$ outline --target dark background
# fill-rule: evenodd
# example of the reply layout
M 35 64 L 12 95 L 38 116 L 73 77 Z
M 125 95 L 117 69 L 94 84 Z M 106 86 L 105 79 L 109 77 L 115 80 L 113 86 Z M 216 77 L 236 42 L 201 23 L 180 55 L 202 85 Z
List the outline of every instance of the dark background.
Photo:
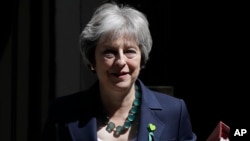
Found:
M 153 39 L 153 47 L 148 64 L 139 77 L 147 85 L 157 86 L 161 85 L 174 86 L 174 96 L 184 99 L 188 107 L 194 131 L 198 137 L 199 141 L 205 140 L 216 126 L 218 122 L 222 121 L 231 127 L 232 134 L 237 129 L 245 128 L 249 130 L 249 108 L 249 101 L 247 97 L 249 93 L 249 35 L 248 10 L 245 3 L 209 1 L 198 2 L 182 1 L 166 1 L 162 2 L 145 0 L 119 0 L 133 6 L 145 13 L 148 18 Z M 0 124 L 0 140 L 7 141 L 37 140 L 40 135 L 47 112 L 48 102 L 56 97 L 68 94 L 85 88 L 87 84 L 81 80 L 88 73 L 81 65 L 80 57 L 74 58 L 74 52 L 67 52 L 62 46 L 68 46 L 75 45 L 73 38 L 77 37 L 81 29 L 91 16 L 94 8 L 102 1 L 95 0 L 91 2 L 77 1 L 71 3 L 76 6 L 70 9 L 66 2 L 43 0 L 32 1 L 28 0 L 12 0 L 1 3 L 1 32 L 0 63 L 0 103 Z M 80 9 L 79 19 L 74 22 L 60 17 L 74 17 L 74 9 Z M 60 31 L 62 24 L 69 28 L 62 31 L 64 35 L 73 34 L 72 38 L 63 35 Z M 232 140 L 240 141 L 244 137 L 232 137 Z M 78 24 L 79 28 L 71 26 Z M 65 9 L 60 12 L 58 9 Z M 72 33 L 72 29 L 77 31 Z

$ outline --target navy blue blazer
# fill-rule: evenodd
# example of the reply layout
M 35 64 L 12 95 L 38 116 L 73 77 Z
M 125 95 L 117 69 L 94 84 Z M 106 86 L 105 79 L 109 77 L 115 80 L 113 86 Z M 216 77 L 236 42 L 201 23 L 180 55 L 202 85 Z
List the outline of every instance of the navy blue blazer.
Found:
M 96 84 L 86 91 L 73 94 L 56 99 L 49 107 L 48 119 L 46 123 L 43 131 L 42 140 L 45 141 L 97 141 L 97 121 L 96 119 L 100 114 L 102 110 L 99 95 L 99 87 L 97 82 Z M 141 114 L 139 122 L 139 129 L 137 139 L 139 141 L 148 141 L 148 131 L 147 127 L 149 123 L 155 124 L 157 129 L 154 132 L 154 141 L 196 141 L 196 135 L 192 132 L 192 128 L 189 116 L 185 102 L 181 99 L 176 98 L 169 95 L 150 90 L 139 80 L 136 81 L 141 88 L 142 94 L 142 98 L 140 110 Z

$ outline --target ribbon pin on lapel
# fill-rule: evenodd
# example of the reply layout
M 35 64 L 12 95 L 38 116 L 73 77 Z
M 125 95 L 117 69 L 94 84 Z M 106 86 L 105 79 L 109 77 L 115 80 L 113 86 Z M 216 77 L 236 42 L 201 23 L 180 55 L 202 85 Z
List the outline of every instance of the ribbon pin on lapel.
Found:
M 156 125 L 155 125 L 151 123 L 149 123 L 147 128 L 149 132 L 148 137 L 149 140 L 147 141 L 155 141 L 154 138 L 154 133 L 153 133 L 156 129 Z

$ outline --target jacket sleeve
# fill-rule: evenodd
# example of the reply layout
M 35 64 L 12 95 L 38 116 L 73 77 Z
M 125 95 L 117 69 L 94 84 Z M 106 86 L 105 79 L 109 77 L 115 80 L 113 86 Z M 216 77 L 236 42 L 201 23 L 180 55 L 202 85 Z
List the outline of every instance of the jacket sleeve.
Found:
M 192 127 L 189 114 L 187 108 L 187 107 L 184 101 L 181 98 L 181 115 L 179 127 L 179 140 L 182 141 L 196 141 L 197 139 L 197 137 L 195 133 L 194 132 L 193 134 Z
M 70 136 L 69 138 L 69 133 L 68 129 L 65 125 L 63 121 L 61 119 L 62 115 L 60 115 L 58 111 L 60 111 L 54 102 L 49 105 L 48 115 L 42 131 L 41 140 L 42 141 L 71 141 Z

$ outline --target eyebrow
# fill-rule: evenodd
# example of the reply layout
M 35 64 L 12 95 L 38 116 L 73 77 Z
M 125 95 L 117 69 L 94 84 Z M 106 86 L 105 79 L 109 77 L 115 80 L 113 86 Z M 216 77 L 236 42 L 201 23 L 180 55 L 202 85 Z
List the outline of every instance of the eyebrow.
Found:
M 117 48 L 111 45 L 103 45 L 103 49 L 113 49 L 113 50 L 117 49 Z

